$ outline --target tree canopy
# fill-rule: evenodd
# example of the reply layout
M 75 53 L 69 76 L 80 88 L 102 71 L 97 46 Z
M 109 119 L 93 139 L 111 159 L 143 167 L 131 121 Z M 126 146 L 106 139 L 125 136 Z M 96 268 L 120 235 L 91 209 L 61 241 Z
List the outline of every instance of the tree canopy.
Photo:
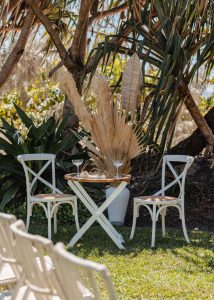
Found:
M 0 87 L 5 83 L 24 51 L 30 33 L 37 33 L 41 25 L 47 37 L 44 46 L 46 51 L 57 51 L 59 58 L 59 62 L 50 72 L 50 76 L 63 65 L 72 73 L 78 89 L 81 94 L 82 85 L 87 73 L 92 77 L 99 65 L 104 71 L 109 62 L 114 63 L 117 53 L 130 56 L 136 52 L 142 61 L 142 92 L 146 91 L 146 96 L 140 107 L 138 120 L 140 126 L 145 126 L 145 144 L 159 143 L 162 151 L 171 144 L 175 124 L 183 104 L 185 104 L 206 140 L 210 151 L 214 150 L 214 136 L 210 128 L 200 112 L 191 94 L 190 85 L 191 81 L 198 73 L 200 67 L 204 65 L 208 76 L 213 67 L 214 38 L 213 21 L 213 12 L 214 4 L 212 0 L 178 0 L 174 1 L 160 0 L 105 1 L 97 0 L 65 1 L 1 0 L 0 5 L 1 21 L 0 25 L 1 45 L 9 38 L 16 41 L 0 71 Z M 148 64 L 155 70 L 152 74 L 148 72 Z M 99 32 L 99 38 L 94 38 L 94 32 Z M 121 77 L 116 85 L 120 85 Z

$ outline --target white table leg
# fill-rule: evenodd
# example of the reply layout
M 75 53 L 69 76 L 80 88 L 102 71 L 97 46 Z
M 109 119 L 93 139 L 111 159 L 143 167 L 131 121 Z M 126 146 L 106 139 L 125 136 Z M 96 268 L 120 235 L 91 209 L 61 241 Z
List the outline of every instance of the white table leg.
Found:
M 121 240 L 119 239 L 114 235 L 112 233 L 107 225 L 103 224 L 104 223 L 99 221 L 102 219 L 96 217 L 95 215 L 92 215 L 90 218 L 80 229 L 70 241 L 68 245 L 68 247 L 71 247 L 75 245 L 75 244 L 83 235 L 91 226 L 96 220 L 99 222 L 99 223 L 109 236 L 115 243 L 120 249 L 125 249 L 123 245 L 122 244 Z
M 127 184 L 127 182 L 121 182 L 119 186 L 116 189 L 106 200 L 100 207 L 97 206 L 92 199 L 80 184 L 76 180 L 75 182 L 69 181 L 68 184 L 90 212 L 92 215 L 90 218 L 81 228 L 71 240 L 68 245 L 70 247 L 74 245 L 83 235 L 90 227 L 93 223 L 97 220 L 101 226 L 120 249 L 124 249 L 124 246 L 122 245 L 123 239 L 122 235 L 118 233 L 109 221 L 104 215 L 103 212 L 114 200 L 120 192 L 124 189 Z
M 88 194 L 81 185 L 77 182 L 71 182 L 70 180 L 69 184 L 72 189 L 85 205 L 91 213 L 97 215 L 97 216 L 96 220 L 99 222 L 102 227 L 104 226 L 109 233 L 109 229 L 111 230 L 112 234 L 114 234 L 117 240 L 121 241 L 119 242 L 124 242 L 122 235 L 118 233 L 109 221 L 102 213 L 105 209 L 104 207 L 102 210 L 97 206 Z M 113 200 L 109 200 L 112 202 L 118 194 L 126 185 L 127 184 L 125 181 L 125 183 L 119 186 L 119 191 L 110 197 L 113 199 Z M 98 210 L 100 210 L 99 212 L 98 214 Z M 99 219 L 101 219 L 102 220 L 97 220 Z
M 93 211 L 102 211 L 103 212 L 114 200 L 125 187 L 127 184 L 127 182 L 122 182 L 115 190 L 110 197 L 109 196 L 99 208 L 89 195 L 84 189 L 79 182 L 72 182 L 73 185 L 71 186 L 75 185 L 78 190 L 78 191 L 75 188 L 76 192 L 74 193 L 78 192 L 79 191 L 83 196 L 88 203 L 93 209 Z M 101 214 L 100 217 L 103 221 L 109 228 L 116 237 L 122 241 L 120 242 L 124 242 L 122 235 L 118 233 L 111 223 L 109 221 L 104 214 Z M 89 211 L 93 214 L 93 213 L 88 206 Z M 104 209 L 103 206 L 105 203 Z M 80 193 L 79 196 L 80 197 L 81 197 Z M 107 201 L 107 204 L 105 204 L 106 203 Z

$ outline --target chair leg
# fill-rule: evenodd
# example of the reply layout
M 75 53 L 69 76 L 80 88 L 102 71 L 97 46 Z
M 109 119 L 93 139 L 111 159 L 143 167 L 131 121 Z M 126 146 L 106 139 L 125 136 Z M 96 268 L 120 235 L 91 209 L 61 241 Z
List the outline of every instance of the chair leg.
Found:
M 26 229 L 28 233 L 30 223 L 30 219 L 32 212 L 32 204 L 28 204 L 27 207 L 27 214 L 26 225 Z
M 167 209 L 168 208 L 164 209 L 161 211 L 162 225 L 162 235 L 164 238 L 166 234 L 165 221 L 166 211 Z
M 29 291 L 31 290 L 27 287 L 22 298 L 22 300 L 29 300 L 29 296 L 31 291 Z
M 185 221 L 185 216 L 184 211 L 185 210 L 181 209 L 182 213 L 181 217 L 183 232 L 184 236 L 187 243 L 190 243 L 190 241 L 187 233 Z
M 57 217 L 58 207 L 57 207 L 54 212 L 54 234 L 58 233 L 57 232 Z
M 156 227 L 156 205 L 153 205 L 152 220 L 152 232 L 151 247 L 153 248 L 155 247 L 155 243 Z
M 78 211 L 77 200 L 76 199 L 74 200 L 73 213 L 75 218 L 75 222 L 77 231 L 81 230 L 80 229 L 79 221 L 78 216 Z
M 18 293 L 20 289 L 23 285 L 24 283 L 25 276 L 26 275 L 22 274 L 19 280 L 16 284 L 12 293 L 12 295 L 11 300 L 14 300 L 18 299 Z
M 52 240 L 51 239 L 51 203 L 47 203 L 47 212 L 48 226 L 48 239 Z
M 133 220 L 131 232 L 130 237 L 129 239 L 131 240 L 133 239 L 136 227 L 136 221 L 138 216 L 138 212 L 137 210 L 139 209 L 135 203 L 134 202 L 133 216 Z

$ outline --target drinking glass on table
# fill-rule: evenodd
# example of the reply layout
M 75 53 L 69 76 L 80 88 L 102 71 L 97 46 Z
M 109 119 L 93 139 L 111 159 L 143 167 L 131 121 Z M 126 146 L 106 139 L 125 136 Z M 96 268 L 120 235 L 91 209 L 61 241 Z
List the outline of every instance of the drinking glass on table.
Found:
M 117 179 L 120 178 L 119 173 L 119 167 L 123 165 L 123 162 L 120 160 L 115 160 L 114 159 L 113 164 L 117 169 L 115 178 Z
M 82 166 L 83 160 L 84 159 L 74 159 L 76 160 L 72 160 L 72 162 L 77 168 L 77 177 L 81 177 L 80 176 L 79 168 L 81 164 Z

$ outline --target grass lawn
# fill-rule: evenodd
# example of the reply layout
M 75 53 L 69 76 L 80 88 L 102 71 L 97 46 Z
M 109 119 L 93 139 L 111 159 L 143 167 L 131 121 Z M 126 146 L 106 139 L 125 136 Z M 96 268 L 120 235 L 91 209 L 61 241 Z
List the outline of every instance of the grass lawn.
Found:
M 186 244 L 181 231 L 173 229 L 167 231 L 167 237 L 162 238 L 159 230 L 157 234 L 156 244 L 157 248 L 153 250 L 150 249 L 150 242 L 151 232 L 150 228 L 137 228 L 134 240 L 129 242 L 130 228 L 121 227 L 117 229 L 124 235 L 126 250 L 119 250 L 100 227 L 95 225 L 90 230 L 86 232 L 82 239 L 69 251 L 77 255 L 106 265 L 110 271 L 115 287 L 118 299 L 197 299 L 214 299 L 214 234 L 200 231 L 192 231 L 190 234 L 191 244 Z M 58 234 L 54 237 L 54 242 L 62 241 L 66 244 L 75 232 L 75 228 L 62 226 L 59 230 Z M 31 231 L 37 234 L 41 232 L 41 227 L 35 226 L 31 226 Z M 46 226 L 42 227 L 46 230 Z

